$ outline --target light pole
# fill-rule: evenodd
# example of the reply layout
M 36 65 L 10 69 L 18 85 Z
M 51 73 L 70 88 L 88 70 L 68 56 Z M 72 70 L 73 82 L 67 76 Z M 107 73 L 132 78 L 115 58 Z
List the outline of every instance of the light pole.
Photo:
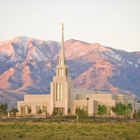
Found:
M 85 98 L 87 99 L 87 116 L 88 114 L 88 102 L 89 98 Z

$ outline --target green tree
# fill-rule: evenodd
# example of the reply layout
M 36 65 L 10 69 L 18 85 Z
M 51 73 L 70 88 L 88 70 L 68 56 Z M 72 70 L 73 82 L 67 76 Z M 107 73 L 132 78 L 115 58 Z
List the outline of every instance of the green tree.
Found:
M 53 116 L 56 116 L 58 114 L 55 109 L 54 109 L 52 113 Z
M 116 107 L 112 106 L 111 109 L 116 115 L 117 113 L 117 107 L 115 106 Z
M 89 114 L 87 114 L 87 110 L 83 109 L 84 108 L 81 109 L 80 107 L 76 107 L 75 112 L 75 113 L 78 118 L 81 117 L 85 117 Z
M 125 115 L 125 113 L 127 109 L 127 108 L 124 104 L 120 103 L 118 104 L 117 105 L 117 111 L 118 115 Z
M 4 104 L 0 103 L 0 114 L 2 115 L 7 113 L 8 105 L 7 103 Z
M 137 115 L 138 114 L 139 119 L 140 117 L 140 110 L 139 108 Z
M 131 114 L 133 109 L 131 104 L 129 103 L 126 107 L 125 115 L 126 113 L 126 115 L 130 115 Z
M 130 115 L 130 113 L 131 113 L 133 108 L 132 107 L 130 103 L 127 105 L 120 103 L 116 103 L 115 107 L 113 107 L 115 106 L 111 107 L 111 109 L 115 114 L 120 115 Z
M 114 108 L 114 105 L 111 109 L 112 111 L 118 115 L 124 115 L 126 110 L 126 106 L 124 104 L 120 103 L 116 103 Z
M 98 115 L 102 115 L 102 116 L 107 113 L 107 109 L 105 105 L 98 105 L 97 112 Z
M 12 108 L 10 111 L 10 113 L 13 113 L 13 116 L 16 116 L 16 114 L 18 111 L 18 109 L 13 107 Z

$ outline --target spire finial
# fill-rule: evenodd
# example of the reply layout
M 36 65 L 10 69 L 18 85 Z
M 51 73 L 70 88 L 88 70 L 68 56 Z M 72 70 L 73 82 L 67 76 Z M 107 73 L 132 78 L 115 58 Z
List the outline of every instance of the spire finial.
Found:
M 62 26 L 62 30 L 64 30 L 64 23 L 60 23 Z

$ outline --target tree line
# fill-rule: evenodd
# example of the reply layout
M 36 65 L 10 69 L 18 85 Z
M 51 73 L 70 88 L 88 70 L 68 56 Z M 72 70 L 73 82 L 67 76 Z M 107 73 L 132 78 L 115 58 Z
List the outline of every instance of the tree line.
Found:
M 116 114 L 117 115 L 126 115 L 126 116 L 131 114 L 133 109 L 131 104 L 130 103 L 126 105 L 121 103 L 116 103 L 116 105 L 111 107 L 110 110 Z M 102 115 L 107 114 L 107 107 L 104 105 L 98 105 L 97 112 L 98 115 Z
M 107 107 L 108 106 L 102 105 L 98 105 L 97 110 L 97 115 L 104 117 L 102 116 L 104 115 L 108 115 L 112 114 L 110 112 L 111 110 L 114 114 L 119 115 L 123 116 L 121 115 L 127 116 L 131 114 L 133 109 L 131 104 L 130 103 L 126 105 L 121 103 L 116 103 L 115 106 L 113 106 L 109 107 L 109 111 Z M 79 117 L 88 116 L 88 114 L 87 110 L 82 109 L 84 108 L 77 107 L 75 110 L 75 114 L 77 115 L 78 119 Z M 134 118 L 139 117 L 140 119 L 140 108 L 137 113 L 136 111 L 133 115 L 135 116 L 133 116 Z
M 6 103 L 0 103 L 0 116 L 5 115 L 7 115 L 8 111 L 8 104 Z M 10 113 L 14 114 L 13 115 L 13 116 L 17 114 L 15 113 L 18 112 L 18 109 L 14 107 L 13 106 L 10 110 Z
M 127 116 L 131 114 L 133 109 L 131 104 L 130 103 L 126 105 L 121 103 L 116 103 L 115 106 L 110 107 L 109 114 L 108 111 L 107 106 L 103 105 L 98 105 L 97 110 L 97 114 L 100 116 L 106 115 L 106 114 L 110 115 L 110 111 L 114 112 L 117 115 L 123 115 Z M 87 109 L 82 108 L 78 107 L 76 107 L 75 112 L 76 115 L 79 119 L 79 117 L 83 117 L 88 116 L 88 112 Z M 4 103 L 0 103 L 0 116 L 5 115 L 8 113 L 8 104 L 6 103 L 2 104 Z M 10 114 L 11 112 L 14 117 L 16 114 L 17 111 L 18 113 L 18 109 L 14 107 L 13 106 L 10 110 Z M 134 116 L 136 119 L 137 115 L 140 119 L 140 110 L 139 108 L 138 112 L 134 112 Z M 54 110 L 53 115 L 57 115 Z M 41 112 L 43 111 L 39 112 L 37 113 L 43 113 Z M 70 113 L 70 109 L 68 112 Z

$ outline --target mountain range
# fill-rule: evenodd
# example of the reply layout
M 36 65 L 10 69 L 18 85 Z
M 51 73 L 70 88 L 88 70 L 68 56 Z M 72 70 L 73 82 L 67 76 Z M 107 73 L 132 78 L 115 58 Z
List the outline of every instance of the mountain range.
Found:
M 109 92 L 113 94 L 117 94 L 120 93 L 129 95 L 134 96 L 138 99 L 140 99 L 140 52 L 127 52 L 123 50 L 119 50 L 104 46 L 97 43 L 92 44 L 81 41 L 71 39 L 66 41 L 65 42 L 65 54 L 69 68 L 69 74 L 72 78 L 75 86 L 75 88 L 84 89 L 89 89 L 97 91 L 95 92 L 102 91 Z M 20 36 L 12 40 L 0 42 L 0 103 L 4 103 L 6 102 L 11 106 L 16 106 L 17 100 L 23 100 L 23 96 L 26 94 L 50 94 L 50 83 L 55 75 L 56 66 L 58 62 L 60 47 L 60 42 L 52 41 L 47 41 Z

